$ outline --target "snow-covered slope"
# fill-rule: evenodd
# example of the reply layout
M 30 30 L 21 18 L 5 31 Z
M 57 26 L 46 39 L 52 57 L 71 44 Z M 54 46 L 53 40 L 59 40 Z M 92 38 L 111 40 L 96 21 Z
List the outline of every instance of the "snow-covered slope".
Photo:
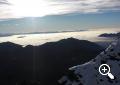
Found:
M 120 85 L 120 40 L 116 41 L 118 42 L 113 42 L 105 51 L 101 53 L 94 59 L 82 65 L 78 65 L 71 68 L 69 68 L 69 70 L 68 75 L 62 77 L 59 81 L 59 83 L 63 84 L 64 85 Z M 114 75 L 115 79 L 111 80 L 113 79 L 111 79 L 106 75 L 101 75 L 99 72 L 99 66 L 102 64 L 107 64 L 109 65 L 111 69 L 111 73 Z

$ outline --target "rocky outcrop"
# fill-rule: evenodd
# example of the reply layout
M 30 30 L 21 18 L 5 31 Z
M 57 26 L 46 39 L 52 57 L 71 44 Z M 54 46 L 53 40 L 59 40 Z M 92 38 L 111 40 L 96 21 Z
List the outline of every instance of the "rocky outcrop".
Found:
M 60 83 L 64 85 L 120 85 L 120 40 L 116 41 L 118 42 L 113 42 L 106 50 L 102 52 L 95 58 L 88 62 L 84 64 L 71 67 L 70 69 L 69 67 L 69 72 L 59 80 L 59 84 Z M 114 79 L 110 79 L 107 75 L 102 75 L 100 74 L 98 68 L 99 70 L 99 66 L 102 64 L 107 64 L 109 65 L 111 69 L 111 73 L 113 74 L 115 78 Z

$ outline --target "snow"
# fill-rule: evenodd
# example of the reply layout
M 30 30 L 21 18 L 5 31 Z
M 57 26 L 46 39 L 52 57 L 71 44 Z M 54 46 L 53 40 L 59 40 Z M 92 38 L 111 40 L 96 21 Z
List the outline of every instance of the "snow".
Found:
M 74 67 L 69 68 L 69 73 L 70 71 L 74 73 L 72 75 L 76 76 L 77 79 L 70 79 L 70 76 L 68 75 L 63 76 L 59 81 L 59 83 L 63 84 L 64 82 L 64 85 L 120 85 L 120 38 L 118 41 L 114 42 L 103 52 L 101 52 L 98 56 L 97 55 L 95 59 L 93 59 L 90 61 L 82 65 L 72 66 Z M 109 65 L 111 69 L 109 70 L 111 70 L 110 73 L 112 73 L 115 77 L 115 79 L 111 80 L 113 79 L 111 79 L 106 75 L 102 75 L 100 74 L 98 68 L 99 70 L 99 66 L 102 64 L 107 64 Z

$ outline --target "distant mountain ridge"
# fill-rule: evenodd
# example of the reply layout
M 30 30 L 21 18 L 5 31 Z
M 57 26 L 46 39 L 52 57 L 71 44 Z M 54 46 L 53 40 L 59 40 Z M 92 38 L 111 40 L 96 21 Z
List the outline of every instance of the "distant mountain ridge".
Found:
M 116 33 L 105 33 L 98 36 L 100 37 L 120 37 L 120 32 Z
M 76 32 L 87 31 L 85 30 L 68 30 L 64 31 L 55 31 L 43 32 L 45 31 L 41 32 L 30 32 L 26 33 L 28 32 L 24 33 L 0 33 L 0 37 L 3 37 L 15 35 L 19 35 L 32 34 L 42 34 L 55 33 L 63 33 L 72 32 Z

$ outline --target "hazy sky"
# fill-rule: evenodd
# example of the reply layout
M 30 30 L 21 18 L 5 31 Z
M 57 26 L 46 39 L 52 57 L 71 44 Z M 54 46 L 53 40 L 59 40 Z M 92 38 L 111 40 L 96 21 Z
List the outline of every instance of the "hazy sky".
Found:
M 19 33 L 28 32 L 55 31 L 75 30 L 83 30 L 95 28 L 108 28 L 108 29 L 112 28 L 119 29 L 120 25 L 119 26 L 120 20 L 120 0 L 0 0 L 0 33 L 11 33 L 15 32 Z

